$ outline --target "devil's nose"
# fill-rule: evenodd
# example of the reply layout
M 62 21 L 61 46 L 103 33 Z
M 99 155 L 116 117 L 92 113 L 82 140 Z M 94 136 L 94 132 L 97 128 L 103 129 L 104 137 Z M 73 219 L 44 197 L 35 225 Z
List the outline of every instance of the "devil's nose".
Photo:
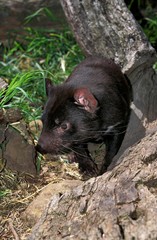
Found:
M 46 150 L 44 148 L 43 144 L 39 144 L 39 142 L 36 146 L 36 150 L 40 153 L 42 154 L 46 154 Z

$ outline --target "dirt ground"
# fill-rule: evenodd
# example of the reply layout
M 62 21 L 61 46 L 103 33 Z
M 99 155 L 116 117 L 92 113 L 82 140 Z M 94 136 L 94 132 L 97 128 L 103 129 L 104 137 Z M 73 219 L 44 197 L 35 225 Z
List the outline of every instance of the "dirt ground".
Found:
M 19 240 L 17 239 L 25 240 L 28 236 L 31 231 L 30 223 L 23 218 L 23 214 L 28 206 L 33 200 L 44 188 L 46 186 L 50 183 L 57 183 L 65 179 L 80 179 L 81 175 L 79 174 L 77 165 L 68 163 L 63 159 L 55 160 L 57 159 L 42 159 L 41 170 L 37 176 L 25 175 L 10 171 L 4 168 L 0 175 L 0 187 L 6 188 L 6 195 L 0 198 L 0 239 L 3 240 L 14 240 L 12 239 Z

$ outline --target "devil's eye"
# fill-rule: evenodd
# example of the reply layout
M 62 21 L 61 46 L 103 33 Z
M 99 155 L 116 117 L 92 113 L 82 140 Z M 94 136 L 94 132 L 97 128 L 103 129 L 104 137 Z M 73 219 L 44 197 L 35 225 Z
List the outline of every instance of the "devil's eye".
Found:
M 67 123 L 63 123 L 59 126 L 64 130 L 68 129 L 68 124 Z

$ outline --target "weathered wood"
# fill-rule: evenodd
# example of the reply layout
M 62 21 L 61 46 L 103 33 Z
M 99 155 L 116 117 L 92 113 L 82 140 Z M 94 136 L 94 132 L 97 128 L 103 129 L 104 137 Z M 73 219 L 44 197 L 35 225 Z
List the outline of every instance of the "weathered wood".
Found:
M 69 192 L 66 192 L 62 195 L 59 194 L 54 196 L 51 200 L 41 219 L 35 227 L 31 235 L 28 239 L 31 240 L 53 239 L 57 240 L 66 239 L 98 240 L 96 239 L 119 240 L 124 239 L 129 240 L 133 239 L 140 240 L 152 240 L 157 238 L 157 200 L 156 202 L 157 194 L 156 187 L 157 189 L 157 132 L 144 138 L 140 143 L 129 149 L 125 153 L 122 157 L 123 162 L 112 170 L 97 178 L 93 178 Z
M 75 0 L 77 1 L 69 0 L 60 0 L 62 7 L 75 35 L 77 40 L 86 54 L 89 55 L 99 55 L 106 56 L 113 59 L 120 64 L 125 72 L 129 72 L 133 70 L 151 58 L 151 61 L 146 63 L 150 66 L 154 62 L 155 52 L 148 41 L 145 35 L 128 9 L 125 4 L 123 0 L 104 0 L 106 1 L 98 0 L 91 1 L 89 0 L 85 1 Z

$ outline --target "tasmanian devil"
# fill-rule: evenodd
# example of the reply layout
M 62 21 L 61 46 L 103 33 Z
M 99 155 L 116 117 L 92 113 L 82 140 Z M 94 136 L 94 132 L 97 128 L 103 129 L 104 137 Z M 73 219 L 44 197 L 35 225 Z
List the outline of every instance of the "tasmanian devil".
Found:
M 96 172 L 98 175 L 104 173 L 114 157 L 117 153 L 120 147 L 124 137 L 130 116 L 130 104 L 132 100 L 132 88 L 129 79 L 121 72 L 120 67 L 111 60 L 105 58 L 95 57 L 88 57 L 76 67 L 72 73 L 62 85 L 53 85 L 50 80 L 46 80 L 46 91 L 48 98 L 42 117 L 43 127 L 42 132 L 37 145 L 37 151 L 43 154 L 47 153 L 56 154 L 70 153 L 74 160 L 79 163 L 80 169 L 87 172 Z M 103 164 L 99 172 L 96 165 L 90 155 L 88 148 L 88 142 L 97 143 L 105 143 L 106 147 L 106 153 Z

